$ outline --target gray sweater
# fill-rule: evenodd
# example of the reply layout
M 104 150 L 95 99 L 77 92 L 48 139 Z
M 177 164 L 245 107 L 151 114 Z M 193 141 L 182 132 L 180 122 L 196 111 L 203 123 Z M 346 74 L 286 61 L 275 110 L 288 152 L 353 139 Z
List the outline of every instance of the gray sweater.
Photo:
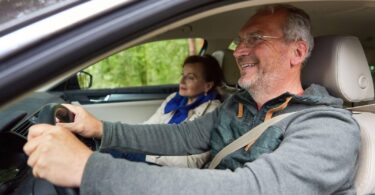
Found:
M 131 125 L 105 122 L 101 148 L 113 147 L 129 151 L 144 152 L 148 154 L 167 155 L 184 155 L 201 153 L 210 149 L 214 153 L 241 135 L 244 129 L 254 126 L 264 120 L 264 115 L 266 111 L 280 104 L 288 95 L 293 97 L 287 108 L 274 115 L 295 111 L 299 112 L 277 123 L 269 128 L 257 143 L 247 152 L 241 149 L 230 155 L 219 165 L 220 169 L 212 170 L 207 170 L 151 166 L 143 163 L 136 163 L 121 159 L 114 159 L 109 155 L 96 152 L 91 155 L 85 168 L 80 190 L 82 194 L 320 194 L 355 194 L 353 183 L 360 140 L 359 127 L 352 117 L 350 112 L 340 108 L 342 100 L 329 96 L 323 87 L 313 85 L 305 90 L 304 96 L 294 96 L 290 94 L 285 94 L 268 102 L 258 111 L 250 95 L 246 92 L 242 91 L 225 101 L 221 107 L 212 113 L 194 121 L 176 125 Z M 244 117 L 237 119 L 234 116 L 237 111 L 238 102 L 245 104 Z

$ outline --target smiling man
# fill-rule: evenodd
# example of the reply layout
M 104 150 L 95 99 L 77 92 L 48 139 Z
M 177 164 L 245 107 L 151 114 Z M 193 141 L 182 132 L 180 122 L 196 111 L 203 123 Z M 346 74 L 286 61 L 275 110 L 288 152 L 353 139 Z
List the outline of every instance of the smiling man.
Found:
M 246 23 L 239 33 L 239 37 L 236 41 L 237 45 L 234 55 L 241 73 L 241 77 L 239 80 L 239 85 L 248 91 L 260 107 L 269 100 L 274 98 L 286 92 L 294 94 L 302 94 L 303 92 L 300 79 L 301 65 L 309 54 L 313 47 L 313 41 L 310 32 L 310 26 L 307 15 L 301 14 L 293 17 L 301 17 L 299 22 L 301 26 L 295 26 L 297 21 L 289 21 L 293 18 L 286 19 L 289 13 L 280 11 L 270 14 L 266 11 L 259 13 Z M 285 32 L 284 28 L 291 32 Z
M 258 11 L 241 29 L 234 54 L 241 72 L 239 83 L 243 89 L 229 98 L 214 112 L 194 121 L 176 125 L 132 125 L 117 123 L 103 122 L 95 118 L 79 106 L 66 105 L 75 115 L 75 122 L 66 124 L 61 123 L 56 126 L 46 125 L 36 125 L 30 128 L 29 139 L 23 150 L 30 156 L 28 163 L 33 169 L 34 175 L 48 180 L 60 186 L 80 186 L 81 194 L 273 194 L 355 194 L 353 183 L 360 140 L 358 124 L 353 120 L 350 112 L 342 109 L 342 100 L 329 95 L 324 87 L 315 85 L 302 89 L 300 75 L 303 64 L 313 48 L 313 40 L 310 30 L 310 20 L 306 13 L 299 9 L 285 5 L 267 6 Z M 188 169 L 152 166 L 113 158 L 109 155 L 91 151 L 72 135 L 71 130 L 86 137 L 94 137 L 101 140 L 101 149 L 114 147 L 126 150 L 141 151 L 148 154 L 169 155 L 197 154 L 210 149 L 213 156 L 230 143 L 259 124 L 275 116 L 293 111 L 299 111 L 268 128 L 251 148 L 245 147 L 238 150 L 225 157 L 214 170 Z

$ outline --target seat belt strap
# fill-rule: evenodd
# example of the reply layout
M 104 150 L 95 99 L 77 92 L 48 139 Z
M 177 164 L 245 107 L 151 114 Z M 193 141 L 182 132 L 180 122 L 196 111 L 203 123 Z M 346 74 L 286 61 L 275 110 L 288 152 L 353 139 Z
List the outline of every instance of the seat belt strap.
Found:
M 359 112 L 370 112 L 375 113 L 375 104 L 368 104 L 370 105 L 366 105 L 353 107 L 345 108 L 348 110 Z
M 255 143 L 255 142 L 268 127 L 295 113 L 296 112 L 290 112 L 292 113 L 287 113 L 279 115 L 264 122 L 258 125 L 228 145 L 221 150 L 215 156 L 211 162 L 208 168 L 210 169 L 214 169 L 220 163 L 223 158 L 235 151 L 247 145 L 251 145 Z
M 272 108 L 269 110 L 267 112 L 265 116 L 264 121 L 267 121 L 271 119 L 274 113 L 282 110 L 285 109 L 292 98 L 293 97 L 287 97 L 285 101 L 285 102 L 278 106 L 274 108 Z M 251 144 L 250 143 L 244 147 L 245 151 L 247 151 L 251 148 Z

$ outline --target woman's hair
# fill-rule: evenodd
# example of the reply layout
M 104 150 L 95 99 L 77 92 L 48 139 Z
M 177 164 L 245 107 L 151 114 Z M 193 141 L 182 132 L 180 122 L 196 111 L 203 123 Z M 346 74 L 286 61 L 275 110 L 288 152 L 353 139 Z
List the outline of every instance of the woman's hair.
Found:
M 203 72 L 203 76 L 205 81 L 208 82 L 213 82 L 214 84 L 211 90 L 215 90 L 217 87 L 222 86 L 223 82 L 223 73 L 220 66 L 218 62 L 215 58 L 210 55 L 207 54 L 202 56 L 197 55 L 193 55 L 186 58 L 183 64 L 184 67 L 187 63 L 193 64 L 197 63 L 201 65 Z

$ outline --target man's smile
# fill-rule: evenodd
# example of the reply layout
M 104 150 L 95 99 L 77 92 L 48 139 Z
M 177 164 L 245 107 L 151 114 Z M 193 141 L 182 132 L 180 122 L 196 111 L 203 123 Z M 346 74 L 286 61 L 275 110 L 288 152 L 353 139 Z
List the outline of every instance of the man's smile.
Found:
M 249 68 L 254 67 L 258 64 L 256 63 L 248 63 L 240 65 L 242 69 L 248 68 L 251 67 Z
M 242 56 L 237 58 L 237 62 L 239 66 L 241 72 L 244 71 L 251 69 L 255 67 L 259 64 L 259 60 L 254 56 Z

